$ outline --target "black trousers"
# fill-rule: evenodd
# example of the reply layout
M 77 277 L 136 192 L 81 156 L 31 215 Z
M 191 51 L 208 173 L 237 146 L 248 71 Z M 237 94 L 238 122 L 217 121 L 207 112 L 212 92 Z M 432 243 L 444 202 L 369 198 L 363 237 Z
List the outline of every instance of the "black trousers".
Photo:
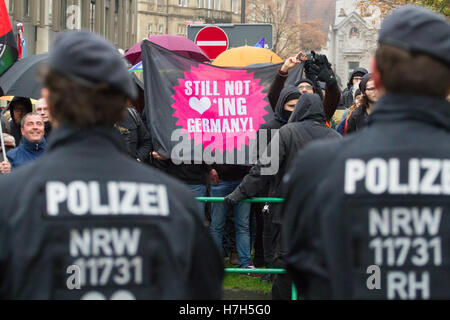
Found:
M 272 217 L 270 213 L 262 213 L 263 221 L 263 232 L 262 239 L 264 250 L 264 259 L 266 266 L 270 268 L 273 264 L 273 245 L 272 224 Z
M 292 279 L 286 274 L 277 274 L 274 280 L 272 290 L 272 300 L 291 300 L 292 296 Z M 285 254 L 281 247 L 281 225 L 272 223 L 272 237 L 273 242 L 272 242 L 274 253 L 273 251 L 274 257 L 273 268 L 285 269 Z
M 254 250 L 254 261 L 255 267 L 265 267 L 264 251 L 265 252 L 263 240 L 263 233 L 264 223 L 262 215 L 262 209 L 263 207 L 261 203 L 252 203 L 251 207 L 250 222 L 250 226 L 252 243 Z

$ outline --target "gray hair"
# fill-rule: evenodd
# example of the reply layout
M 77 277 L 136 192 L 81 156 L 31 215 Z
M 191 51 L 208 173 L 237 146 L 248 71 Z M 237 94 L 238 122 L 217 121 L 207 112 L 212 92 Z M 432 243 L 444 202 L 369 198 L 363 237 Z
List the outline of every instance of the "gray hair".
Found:
M 21 123 L 21 128 L 24 128 L 25 123 L 26 119 L 30 116 L 39 116 L 37 117 L 41 118 L 42 122 L 44 123 L 43 119 L 42 119 L 41 115 L 35 112 L 31 112 L 27 114 L 22 118 Z

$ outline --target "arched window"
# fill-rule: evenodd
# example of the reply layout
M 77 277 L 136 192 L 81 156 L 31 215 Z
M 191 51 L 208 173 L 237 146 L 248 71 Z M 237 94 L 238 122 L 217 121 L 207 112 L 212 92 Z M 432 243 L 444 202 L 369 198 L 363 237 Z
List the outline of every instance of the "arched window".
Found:
M 358 38 L 359 36 L 359 32 L 357 28 L 356 27 L 352 27 L 350 31 L 349 37 L 351 38 L 355 37 Z

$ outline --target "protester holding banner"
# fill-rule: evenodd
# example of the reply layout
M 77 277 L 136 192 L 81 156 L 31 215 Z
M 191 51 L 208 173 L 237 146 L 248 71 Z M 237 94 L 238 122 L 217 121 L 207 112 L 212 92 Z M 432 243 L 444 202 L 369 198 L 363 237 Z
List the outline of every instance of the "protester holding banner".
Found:
M 128 153 L 132 158 L 144 163 L 148 160 L 150 154 L 151 148 L 151 140 L 150 135 L 145 127 L 141 118 L 137 111 L 133 106 L 129 106 L 123 120 L 114 126 L 119 130 L 122 137 L 126 147 Z
M 235 233 L 236 239 L 235 243 L 239 260 L 238 263 L 241 268 L 254 268 L 251 259 L 250 221 L 250 204 L 246 203 L 241 203 L 233 208 Z M 249 168 L 245 166 L 227 165 L 214 165 L 213 169 L 217 174 L 218 181 L 211 183 L 211 197 L 225 197 L 234 191 L 237 186 L 241 183 L 243 178 L 248 173 Z M 227 206 L 223 203 L 213 203 L 211 206 L 211 217 L 210 232 L 217 246 L 222 253 L 223 247 L 222 243 L 225 230 L 227 214 Z
M 293 112 L 300 96 L 299 90 L 295 87 L 288 86 L 281 91 L 280 96 L 274 110 L 274 117 L 261 126 L 258 132 L 258 141 L 264 140 L 266 148 L 270 142 L 273 134 L 287 123 Z M 263 232 L 262 236 L 264 256 L 264 262 L 267 267 L 273 267 L 273 259 L 272 226 L 272 215 L 267 208 L 264 211 L 264 205 L 261 208 L 260 212 L 263 216 Z M 262 197 L 266 197 L 269 196 L 269 186 L 267 186 L 258 194 Z M 259 141 L 258 146 L 258 154 L 262 154 L 265 150 L 260 150 L 261 146 Z M 264 279 L 268 280 L 274 277 L 271 275 L 263 275 Z M 268 207 L 268 203 L 265 206 Z
M 326 141 L 312 144 L 299 153 L 296 163 L 285 177 L 285 202 L 282 209 L 285 214 L 283 225 L 283 243 L 287 251 L 287 270 L 300 290 L 301 297 L 308 299 L 449 299 L 450 233 L 450 208 L 449 204 L 450 184 L 450 102 L 445 99 L 450 92 L 450 22 L 444 17 L 425 8 L 413 6 L 405 6 L 395 10 L 382 22 L 375 57 L 372 61 L 372 79 L 381 96 L 368 118 L 368 127 L 339 141 Z

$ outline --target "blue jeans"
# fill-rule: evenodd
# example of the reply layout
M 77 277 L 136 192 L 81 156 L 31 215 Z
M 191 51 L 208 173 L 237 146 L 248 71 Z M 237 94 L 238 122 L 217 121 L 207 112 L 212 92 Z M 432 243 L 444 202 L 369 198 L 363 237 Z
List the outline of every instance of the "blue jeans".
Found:
M 234 207 L 234 219 L 236 235 L 236 244 L 240 267 L 243 268 L 247 267 L 250 263 L 251 258 L 250 243 L 250 231 L 249 227 L 250 205 L 251 204 L 242 202 Z M 213 203 L 211 210 L 211 218 L 210 233 L 220 251 L 223 252 L 222 241 L 226 221 L 227 207 L 224 203 Z M 240 184 L 241 180 L 237 181 L 219 181 L 219 185 L 211 185 L 211 197 L 225 197 L 234 191 L 236 187 Z
M 207 193 L 206 192 L 206 185 L 200 184 L 196 185 L 192 184 L 187 184 L 188 188 L 193 192 L 195 197 L 206 197 Z M 205 203 L 203 202 L 199 204 L 201 211 L 202 217 L 206 216 L 205 215 Z

